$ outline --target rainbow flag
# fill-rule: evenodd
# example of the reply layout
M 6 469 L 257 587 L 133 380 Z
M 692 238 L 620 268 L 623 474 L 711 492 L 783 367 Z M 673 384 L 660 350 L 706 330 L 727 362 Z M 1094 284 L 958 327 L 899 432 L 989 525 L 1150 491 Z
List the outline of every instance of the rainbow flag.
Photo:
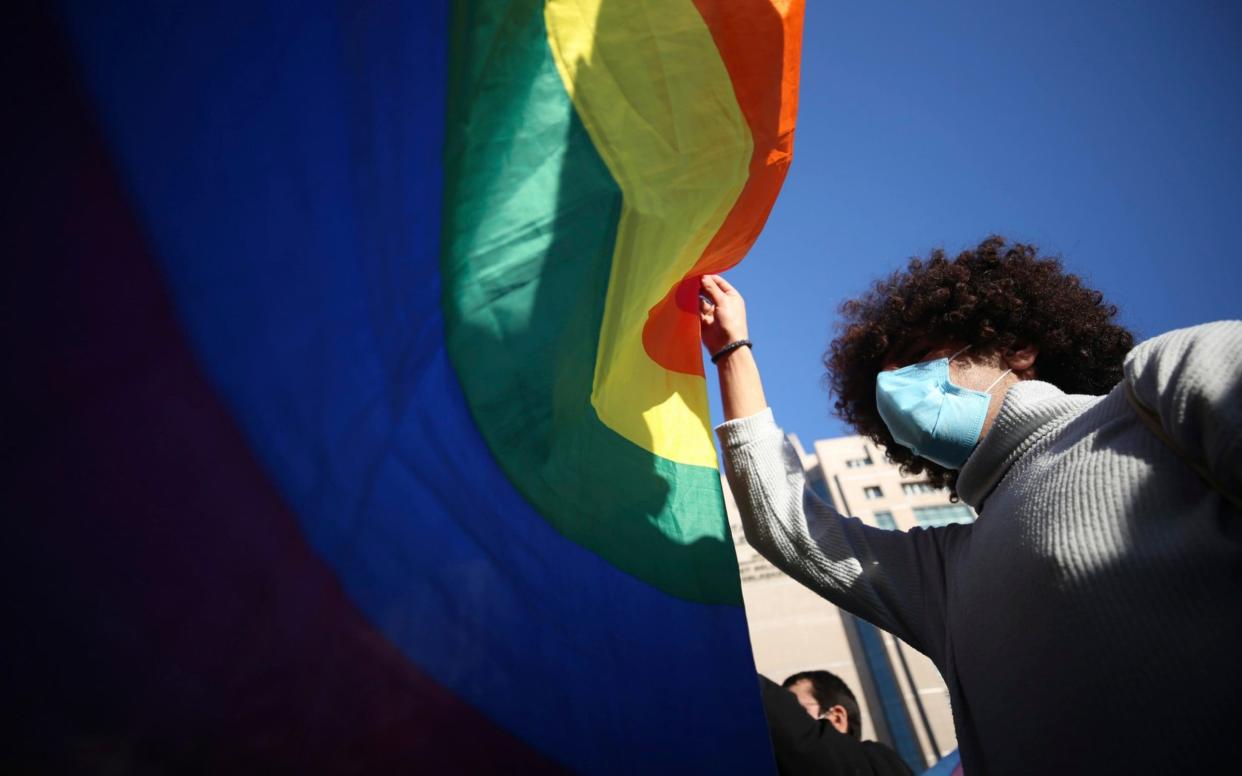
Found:
M 12 530 L 18 595 L 6 690 L 24 711 L 5 764 L 22 768 L 472 772 L 760 773 L 772 769 L 711 438 L 696 313 L 698 276 L 735 265 L 757 238 L 792 158 L 802 0 L 472 0 L 377 4 L 256 1 L 199 4 L 70 2 L 31 9 L 13 47 L 11 189 L 24 199 L 6 230 L 18 276 L 6 285 L 13 418 L 4 490 Z

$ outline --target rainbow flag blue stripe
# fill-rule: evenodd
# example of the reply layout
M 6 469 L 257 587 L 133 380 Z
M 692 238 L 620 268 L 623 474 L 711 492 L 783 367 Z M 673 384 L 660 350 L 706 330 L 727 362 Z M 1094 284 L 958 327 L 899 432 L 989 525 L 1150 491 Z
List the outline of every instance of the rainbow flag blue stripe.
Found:
M 8 693 L 27 709 L 7 758 L 13 767 L 121 765 L 218 770 L 509 772 L 764 772 L 773 769 L 706 426 L 704 381 L 685 293 L 699 274 L 736 264 L 759 232 L 789 163 L 802 3 L 672 1 L 658 12 L 633 4 L 519 1 L 364 5 L 267 1 L 194 5 L 69 3 L 31 10 L 14 57 L 27 77 L 16 84 L 11 190 L 26 194 L 8 230 L 19 275 L 6 289 L 12 374 L 13 455 L 4 486 L 20 580 Z M 624 110 L 615 110 L 617 93 L 638 88 L 734 96 L 723 127 L 692 100 L 659 99 L 670 132 L 706 133 L 722 156 L 693 158 L 692 143 L 671 156 Z M 666 34 L 703 56 L 628 80 L 589 66 L 634 50 L 659 53 Z M 726 192 L 662 225 L 659 203 L 726 179 Z M 686 165 L 671 183 L 650 171 L 668 157 Z M 658 245 L 664 264 L 639 264 Z

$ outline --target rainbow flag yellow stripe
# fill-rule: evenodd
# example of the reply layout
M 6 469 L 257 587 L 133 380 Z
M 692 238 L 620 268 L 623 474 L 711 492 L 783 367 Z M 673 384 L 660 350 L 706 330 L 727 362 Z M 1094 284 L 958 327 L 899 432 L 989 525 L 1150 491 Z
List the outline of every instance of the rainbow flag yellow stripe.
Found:
M 650 310 L 691 270 L 723 223 L 746 182 L 754 141 L 733 92 L 733 85 L 703 17 L 690 1 L 620 5 L 599 0 L 548 0 L 545 15 L 552 52 L 562 80 L 591 139 L 622 192 L 622 207 L 595 367 L 592 402 L 604 424 L 641 447 L 676 463 L 715 467 L 716 456 L 708 425 L 707 397 L 702 377 L 668 369 L 649 357 L 641 336 Z

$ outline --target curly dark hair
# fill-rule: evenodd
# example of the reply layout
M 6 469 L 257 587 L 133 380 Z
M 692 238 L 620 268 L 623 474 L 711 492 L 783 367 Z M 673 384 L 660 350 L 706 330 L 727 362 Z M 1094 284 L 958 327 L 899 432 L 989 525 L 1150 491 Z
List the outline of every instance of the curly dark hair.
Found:
M 875 382 L 888 354 L 897 353 L 922 338 L 972 345 L 974 353 L 1034 344 L 1037 349 L 1036 376 L 1068 393 L 1103 395 L 1120 381 L 1124 356 L 1134 344 L 1133 333 L 1116 323 L 1117 307 L 1104 302 L 1101 292 L 1085 287 L 1078 276 L 1066 272 L 1058 258 L 1039 256 L 1037 247 L 992 236 L 949 261 L 942 249 L 933 250 L 926 259 L 912 258 L 906 269 L 876 282 L 862 297 L 843 303 L 837 337 L 823 357 L 837 415 L 887 451 L 888 458 L 911 474 L 925 473 L 931 483 L 955 491 L 957 472 L 919 457 L 895 442 L 876 410 Z

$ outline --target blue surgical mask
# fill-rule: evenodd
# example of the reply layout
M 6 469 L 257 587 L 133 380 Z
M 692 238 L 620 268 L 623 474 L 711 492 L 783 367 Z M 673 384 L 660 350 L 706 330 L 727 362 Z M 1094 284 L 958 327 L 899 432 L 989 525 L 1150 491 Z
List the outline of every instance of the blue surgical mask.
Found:
M 895 440 L 919 456 L 949 469 L 960 469 L 978 444 L 991 399 L 990 390 L 1011 371 L 1007 370 L 985 391 L 966 389 L 950 381 L 949 363 L 968 348 L 963 348 L 949 357 L 913 364 L 897 370 L 882 372 L 877 375 L 876 391 L 878 412 Z

